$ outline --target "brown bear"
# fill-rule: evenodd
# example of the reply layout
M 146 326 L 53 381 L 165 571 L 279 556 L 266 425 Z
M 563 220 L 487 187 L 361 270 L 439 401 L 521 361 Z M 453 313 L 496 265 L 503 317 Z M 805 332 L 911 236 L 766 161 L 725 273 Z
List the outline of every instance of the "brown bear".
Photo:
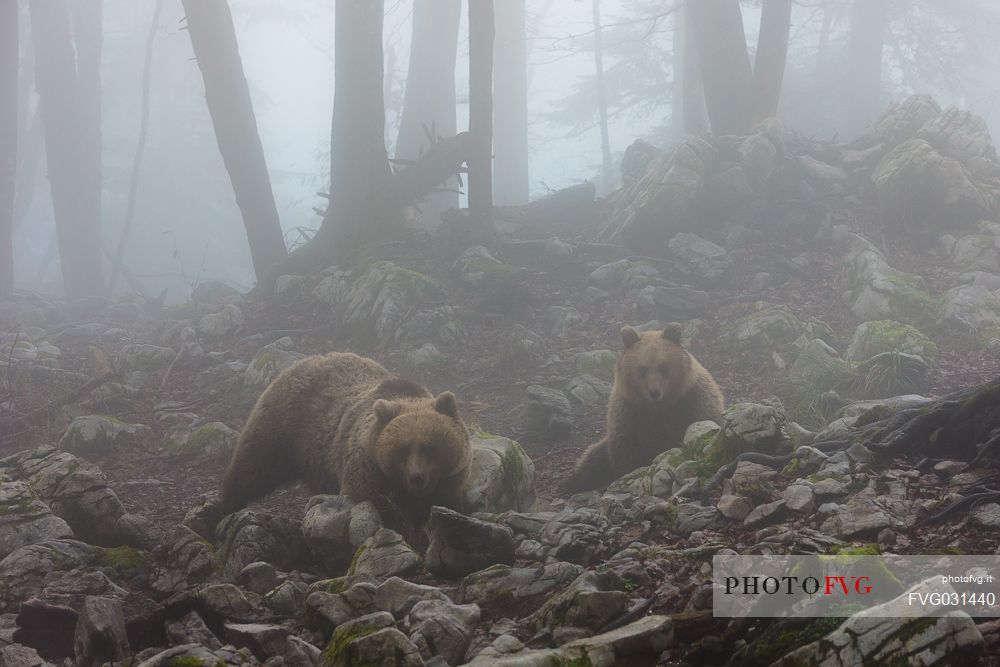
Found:
M 625 326 L 620 333 L 625 348 L 616 365 L 612 392 L 609 400 L 605 438 L 589 447 L 579 460 L 564 487 L 567 492 L 574 493 L 601 487 L 635 469 L 649 464 L 656 455 L 681 444 L 687 428 L 694 421 L 720 419 L 724 406 L 723 396 L 712 376 L 696 359 L 681 346 L 682 326 L 671 322 L 663 331 L 640 332 Z
M 466 427 L 459 416 L 456 398 L 450 391 L 434 396 L 419 385 L 395 377 L 375 361 L 349 353 L 331 353 L 304 358 L 283 371 L 260 396 L 241 434 L 224 479 L 220 507 L 221 513 L 231 513 L 283 484 L 301 480 L 317 493 L 341 493 L 357 501 L 373 501 L 387 525 L 407 534 L 424 523 L 433 504 L 461 510 L 461 499 L 473 456 Z

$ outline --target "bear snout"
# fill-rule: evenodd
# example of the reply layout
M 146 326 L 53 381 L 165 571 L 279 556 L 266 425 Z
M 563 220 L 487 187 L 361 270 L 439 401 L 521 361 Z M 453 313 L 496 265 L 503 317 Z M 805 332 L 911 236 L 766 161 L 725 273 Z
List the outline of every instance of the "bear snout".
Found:
M 426 490 L 429 481 L 427 475 L 423 473 L 416 472 L 410 474 L 407 480 L 408 484 L 413 490 L 418 492 Z
M 658 401 L 663 397 L 663 392 L 658 388 L 649 388 L 648 392 L 651 400 L 654 401 Z

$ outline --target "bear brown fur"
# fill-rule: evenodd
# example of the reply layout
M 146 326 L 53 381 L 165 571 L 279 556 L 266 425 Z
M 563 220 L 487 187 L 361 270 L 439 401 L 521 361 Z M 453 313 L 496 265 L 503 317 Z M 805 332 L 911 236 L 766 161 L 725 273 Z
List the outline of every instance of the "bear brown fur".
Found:
M 473 458 L 467 430 L 459 415 L 455 396 L 447 391 L 435 397 L 417 384 L 396 378 L 375 361 L 349 353 L 331 353 L 304 358 L 283 371 L 260 396 L 242 432 L 224 478 L 220 510 L 230 514 L 281 485 L 301 480 L 317 493 L 341 493 L 356 501 L 373 501 L 387 525 L 408 532 L 425 522 L 432 504 L 460 510 L 462 493 Z
M 630 471 L 649 464 L 656 455 L 681 444 L 687 427 L 695 421 L 720 419 L 724 406 L 723 395 L 710 373 L 681 346 L 682 326 L 672 322 L 664 330 L 640 333 L 630 327 L 623 328 L 621 333 L 624 349 L 616 365 L 612 392 L 609 400 L 605 438 L 589 447 L 583 454 L 565 485 L 565 490 L 574 493 L 602 487 Z

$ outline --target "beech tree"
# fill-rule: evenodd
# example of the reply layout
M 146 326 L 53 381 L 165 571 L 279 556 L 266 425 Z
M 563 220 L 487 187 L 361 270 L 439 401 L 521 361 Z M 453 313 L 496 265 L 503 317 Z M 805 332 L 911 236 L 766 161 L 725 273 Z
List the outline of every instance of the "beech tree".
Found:
M 888 0 L 855 0 L 850 10 L 850 32 L 848 54 L 847 129 L 850 134 L 860 133 L 867 125 L 877 117 L 881 107 L 880 97 L 882 70 L 882 54 L 884 45 L 888 10 Z
M 461 0 L 416 0 L 414 4 L 411 46 L 403 109 L 395 155 L 397 159 L 414 160 L 430 148 L 431 138 L 427 136 L 426 127 L 440 137 L 451 137 L 457 132 L 455 74 L 459 26 L 461 15 Z M 430 194 L 418 205 L 426 218 L 437 222 L 442 211 L 459 206 L 458 192 L 436 192 Z
M 240 56 L 231 13 L 227 0 L 182 0 L 192 45 L 204 82 L 206 99 L 222 158 L 229 175 L 246 230 L 257 281 L 264 279 L 268 269 L 286 256 L 286 250 L 247 83 Z
M 469 0 L 470 60 L 470 80 L 469 84 L 470 112 L 469 126 L 472 139 L 471 154 L 469 160 L 469 214 L 475 221 L 483 221 L 491 216 L 493 202 L 492 167 L 493 109 L 493 58 L 495 31 L 493 0 Z
M 67 0 L 32 0 L 29 4 L 33 37 L 37 88 L 44 127 L 48 171 L 55 217 L 59 254 L 66 294 L 71 298 L 103 294 L 105 290 L 102 275 L 100 208 L 100 105 L 99 74 L 100 52 L 100 1 L 90 0 L 82 5 L 75 44 Z
M 687 5 L 694 29 L 708 114 L 713 132 L 717 134 L 747 134 L 753 126 L 776 112 L 787 55 L 792 0 L 763 0 L 760 36 L 757 47 L 756 67 L 751 66 L 739 0 L 688 0 Z
M 495 203 L 499 205 L 520 205 L 528 202 L 530 188 L 528 134 L 528 96 L 526 14 L 525 0 L 503 0 L 495 4 L 494 89 L 494 174 L 493 179 Z
M 13 226 L 15 185 L 17 165 L 18 109 L 18 60 L 19 56 L 18 3 L 9 1 L 0 4 L 0 298 L 12 296 L 14 283 Z

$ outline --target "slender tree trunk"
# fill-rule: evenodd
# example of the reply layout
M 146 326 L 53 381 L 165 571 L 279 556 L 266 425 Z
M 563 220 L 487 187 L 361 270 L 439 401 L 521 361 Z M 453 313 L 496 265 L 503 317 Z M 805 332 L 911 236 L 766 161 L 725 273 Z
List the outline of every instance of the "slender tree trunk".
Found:
M 17 169 L 13 219 L 13 224 L 15 231 L 27 215 L 34 197 L 40 163 L 44 160 L 40 157 L 44 149 L 44 132 L 41 115 L 31 104 L 35 88 L 34 77 L 34 58 L 30 35 L 24 32 L 21 25 L 20 44 L 20 63 L 17 94 L 18 136 Z
M 470 107 L 469 127 L 472 138 L 472 153 L 469 163 L 469 213 L 476 221 L 483 221 L 491 218 L 493 202 L 492 183 L 493 86 L 494 20 L 494 0 L 469 0 L 470 58 L 470 81 L 469 85 Z
M 19 56 L 18 3 L 11 0 L 6 0 L 0 4 L 0 299 L 13 295 L 14 282 L 13 231 L 14 197 L 17 166 L 18 118 L 18 64 Z
M 819 40 L 817 48 L 814 79 L 819 90 L 823 90 L 829 83 L 826 79 L 826 71 L 828 59 L 830 37 L 832 31 L 834 16 L 834 11 L 831 5 L 831 0 L 822 0 L 823 14 Z
M 411 47 L 403 111 L 396 146 L 395 157 L 410 160 L 415 159 L 431 145 L 423 127 L 431 129 L 441 138 L 453 137 L 457 132 L 455 74 L 459 27 L 461 15 L 461 0 L 416 0 L 414 5 Z M 427 196 L 419 205 L 425 220 L 432 224 L 440 221 L 440 214 L 446 210 L 459 207 L 459 194 L 450 192 L 436 192 Z
M 674 56 L 675 81 L 673 107 L 675 134 L 678 138 L 688 135 L 699 135 L 708 132 L 708 122 L 701 76 L 701 72 L 691 15 L 686 5 L 688 0 L 678 0 L 678 7 L 675 13 Z
M 776 115 L 778 107 L 787 57 L 793 0 L 764 0 L 754 68 L 753 121 L 755 126 L 761 122 Z
M 867 125 L 876 119 L 880 110 L 881 100 L 882 55 L 887 18 L 888 0 L 855 0 L 851 9 L 851 29 L 849 42 L 848 101 L 848 134 L 855 135 L 861 133 Z
M 134 220 L 140 172 L 144 155 L 148 130 L 150 105 L 150 90 L 155 38 L 159 28 L 159 22 L 164 0 L 155 0 L 154 6 L 146 43 L 144 59 L 140 116 L 137 144 L 133 159 L 123 229 L 114 255 L 109 283 L 109 291 L 113 293 L 116 285 L 117 278 L 121 270 L 125 250 Z
M 349 258 L 360 247 L 386 235 L 400 222 L 400 212 L 392 202 L 392 176 L 384 141 L 385 118 L 383 92 L 383 22 L 384 4 L 382 0 L 336 0 L 335 56 L 335 92 L 331 138 L 331 202 L 314 244 L 330 249 L 335 259 Z
M 239 52 L 233 21 L 227 0 L 182 0 L 192 44 L 204 82 L 206 98 L 221 155 L 229 175 L 246 230 L 257 281 L 264 279 L 268 268 L 286 256 L 286 250 L 248 87 Z
M 699 55 L 707 108 L 712 130 L 716 134 L 746 134 L 751 128 L 752 115 L 751 111 L 753 82 L 752 70 L 748 52 L 739 0 L 696 0 L 687 2 L 695 32 L 695 39 Z
M 94 84 L 94 45 L 79 44 L 82 73 L 78 74 L 78 65 L 73 43 L 69 7 L 66 0 L 31 0 L 30 6 L 33 41 L 35 45 L 36 82 L 44 125 L 48 169 L 65 291 L 69 298 L 103 294 L 99 196 L 85 190 L 93 187 L 96 178 L 87 169 L 93 169 L 95 160 L 87 152 L 99 149 L 99 141 L 88 135 L 94 128 L 94 92 L 82 93 L 81 87 Z M 81 37 L 94 38 L 81 25 Z
M 603 62 L 603 35 L 600 0 L 592 0 L 594 41 L 595 70 L 597 93 L 597 101 L 601 139 L 602 163 L 602 193 L 607 193 L 611 190 L 613 179 L 608 116 L 607 96 Z
M 494 184 L 494 197 L 497 205 L 522 205 L 529 201 L 528 96 L 526 14 L 526 0 L 501 0 L 496 6 L 495 78 Z

